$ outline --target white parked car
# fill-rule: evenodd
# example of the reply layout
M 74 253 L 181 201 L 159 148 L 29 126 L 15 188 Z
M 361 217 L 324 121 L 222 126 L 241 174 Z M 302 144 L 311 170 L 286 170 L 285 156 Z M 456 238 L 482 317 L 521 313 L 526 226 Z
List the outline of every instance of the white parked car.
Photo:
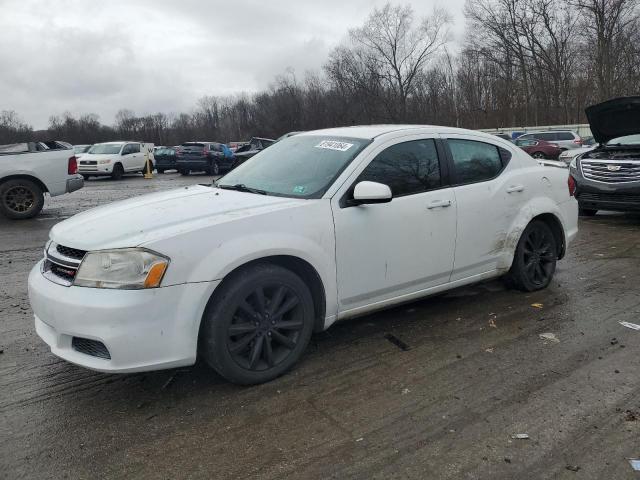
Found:
M 29 274 L 29 293 L 38 334 L 57 356 L 79 365 L 106 372 L 133 372 L 194 364 L 198 353 L 229 381 L 247 384 L 269 381 L 288 370 L 299 360 L 313 332 L 325 329 L 337 321 L 490 278 L 506 276 L 512 285 L 526 292 L 546 288 L 577 229 L 577 203 L 573 198 L 567 169 L 541 165 L 512 143 L 488 134 L 445 127 L 391 125 L 332 129 L 301 133 L 270 146 L 211 186 L 196 185 L 134 198 L 84 212 L 53 226 L 44 257 Z
M 126 173 L 145 173 L 149 161 L 149 168 L 153 171 L 153 144 L 138 142 L 129 142 L 119 141 L 94 144 L 87 152 L 82 154 L 78 164 L 78 171 L 86 179 L 95 176 L 109 176 L 114 179 L 120 179 Z

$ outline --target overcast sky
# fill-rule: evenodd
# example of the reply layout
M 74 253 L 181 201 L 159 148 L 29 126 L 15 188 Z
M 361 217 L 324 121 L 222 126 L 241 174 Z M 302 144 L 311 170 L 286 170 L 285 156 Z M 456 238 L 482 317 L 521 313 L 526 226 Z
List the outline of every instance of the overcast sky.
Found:
M 290 67 L 302 78 L 305 71 L 320 69 L 330 50 L 345 39 L 349 29 L 361 25 L 374 7 L 384 5 L 384 0 L 125 0 L 0 0 L 0 110 L 14 110 L 37 129 L 47 128 L 49 116 L 69 111 L 74 114 L 97 113 L 103 123 L 112 123 L 116 112 L 123 107 L 139 113 L 190 111 L 200 96 L 252 92 L 267 87 L 274 77 Z M 411 4 L 418 15 L 425 15 L 435 6 L 446 8 L 454 19 L 454 36 L 460 37 L 463 29 L 463 0 L 422 0 L 399 2 Z

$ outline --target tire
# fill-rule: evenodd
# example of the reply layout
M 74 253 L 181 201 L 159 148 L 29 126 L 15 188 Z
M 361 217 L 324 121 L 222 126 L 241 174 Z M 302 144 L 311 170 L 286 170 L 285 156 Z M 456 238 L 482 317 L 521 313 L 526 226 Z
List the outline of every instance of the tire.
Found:
M 83 179 L 86 181 L 90 179 L 91 177 L 90 175 L 82 174 Z
M 113 170 L 111 174 L 111 178 L 114 180 L 119 180 L 123 177 L 124 173 L 124 171 L 123 167 L 120 163 L 116 163 L 118 164 L 115 164 Z
M 216 176 L 220 174 L 220 170 L 219 166 L 217 162 L 215 162 L 209 167 L 208 171 L 209 175 Z
M 41 211 L 44 205 L 44 194 L 42 189 L 39 185 L 32 181 L 27 179 L 11 179 L 0 184 L 0 213 L 6 217 L 12 219 L 26 219 L 34 217 Z
M 157 171 L 159 174 L 164 174 L 165 172 L 165 170 L 160 168 L 158 168 Z
M 203 317 L 199 339 L 201 355 L 209 365 L 228 381 L 239 384 L 258 384 L 272 380 L 285 373 L 299 360 L 307 346 L 313 330 L 314 318 L 314 304 L 309 288 L 296 274 L 280 266 L 268 264 L 260 264 L 232 273 L 212 296 Z
M 546 155 L 542 152 L 535 152 L 531 155 L 533 158 L 540 159 L 546 159 Z
M 595 216 L 598 211 L 597 209 L 587 209 L 579 207 L 579 216 L 583 216 L 590 217 Z
M 188 176 L 190 174 L 190 170 L 179 170 L 179 173 L 184 176 Z
M 550 283 L 555 273 L 558 251 L 554 235 L 549 226 L 542 221 L 534 220 L 524 230 L 516 248 L 513 263 L 506 277 L 508 283 L 516 289 L 529 292 L 545 289 Z

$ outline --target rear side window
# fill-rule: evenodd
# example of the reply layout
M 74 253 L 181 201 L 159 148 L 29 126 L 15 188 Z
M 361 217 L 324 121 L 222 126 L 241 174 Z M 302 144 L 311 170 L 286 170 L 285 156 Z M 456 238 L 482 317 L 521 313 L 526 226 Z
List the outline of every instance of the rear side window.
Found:
M 370 181 L 382 183 L 388 185 L 391 189 L 393 197 L 408 195 L 424 192 L 441 186 L 440 166 L 434 139 L 426 139 L 406 142 L 391 146 L 376 156 L 361 174 L 356 183 L 362 181 Z
M 509 152 L 494 145 L 477 141 L 457 139 L 449 139 L 448 142 L 452 157 L 456 182 L 458 184 L 463 184 L 480 182 L 492 179 L 498 175 L 510 157 Z
M 557 140 L 557 134 L 555 133 L 541 133 L 534 135 L 537 137 L 536 138 L 547 141 L 552 141 Z
M 556 139 L 559 140 L 574 140 L 574 137 L 572 133 L 568 132 L 557 132 L 556 135 Z

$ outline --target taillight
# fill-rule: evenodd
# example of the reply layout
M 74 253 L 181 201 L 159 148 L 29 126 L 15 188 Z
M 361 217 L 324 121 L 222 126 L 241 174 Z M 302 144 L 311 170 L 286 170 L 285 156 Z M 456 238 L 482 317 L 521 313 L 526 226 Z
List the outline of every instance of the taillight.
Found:
M 74 155 L 68 159 L 68 175 L 73 175 L 77 174 L 78 170 L 77 159 Z
M 572 175 L 569 175 L 568 178 L 568 187 L 570 196 L 574 196 L 576 189 L 576 182 Z

